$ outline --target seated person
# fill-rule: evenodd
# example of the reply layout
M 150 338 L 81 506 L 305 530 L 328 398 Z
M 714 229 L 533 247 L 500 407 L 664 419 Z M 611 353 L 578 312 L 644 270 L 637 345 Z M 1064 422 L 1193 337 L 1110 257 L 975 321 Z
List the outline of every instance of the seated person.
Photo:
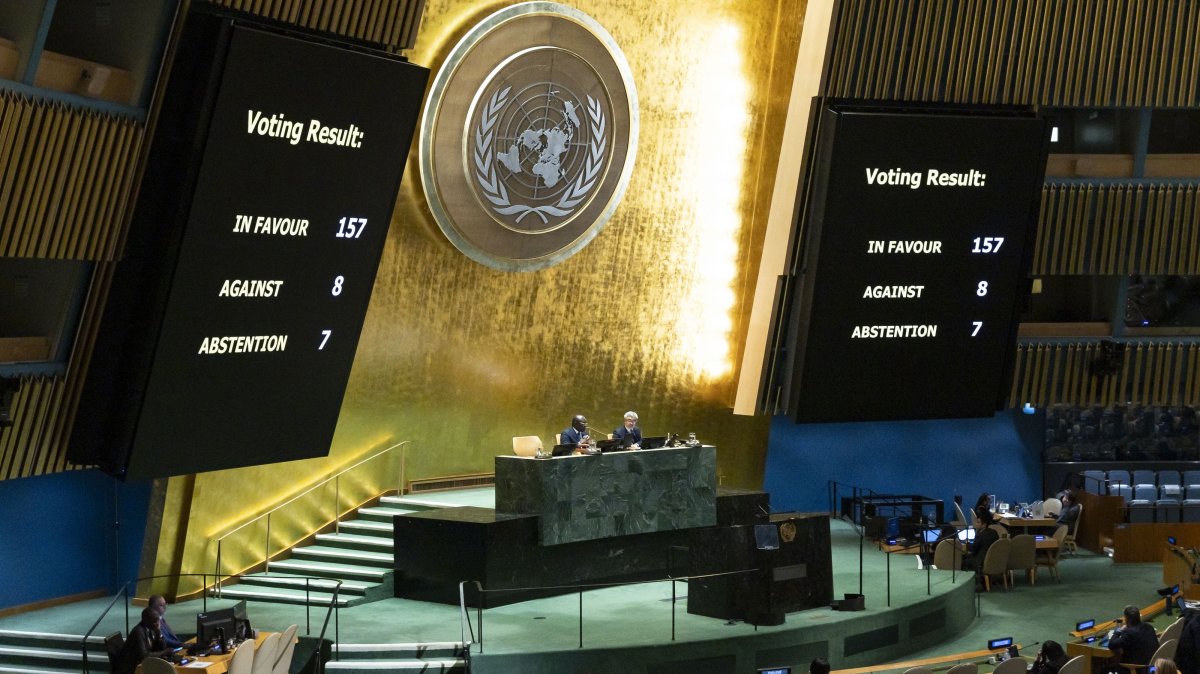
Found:
M 642 441 L 642 436 L 641 429 L 637 426 L 638 420 L 637 412 L 629 411 L 624 414 L 623 426 L 614 430 L 612 438 L 621 441 L 621 446 L 633 449 L 639 449 Z
M 809 674 L 830 674 L 830 670 L 831 668 L 829 662 L 824 658 L 816 658 L 810 663 Z
M 1062 510 L 1056 521 L 1056 525 L 1063 525 L 1072 526 L 1079 516 L 1080 512 L 1080 505 L 1076 503 L 1069 493 L 1061 496 Z
M 581 453 L 589 451 L 590 447 L 590 436 L 587 431 L 587 420 L 585 416 L 578 414 L 573 417 L 570 427 L 561 432 L 559 444 L 566 445 L 577 445 L 576 453 Z
M 1133 605 L 1127 605 L 1123 612 L 1125 624 L 1110 636 L 1108 647 L 1121 663 L 1146 665 L 1159 646 L 1158 637 L 1152 626 L 1141 621 L 1139 608 Z
M 160 629 L 160 614 L 151 606 L 147 606 L 142 612 L 140 622 L 131 629 L 125 642 L 113 665 L 113 674 L 132 674 L 140 663 L 147 657 L 166 657 L 172 649 L 167 649 L 164 645 Z
M 994 517 L 990 510 L 982 509 L 977 513 L 980 520 L 980 527 L 976 530 L 969 552 L 963 557 L 962 566 L 963 570 L 978 572 L 982 567 L 988 548 L 999 539 L 999 533 L 989 526 L 994 523 Z
M 1061 668 L 1069 659 L 1063 648 L 1058 642 L 1051 640 L 1045 640 L 1039 650 L 1030 672 L 1034 674 L 1057 674 Z
M 167 605 L 165 598 L 161 595 L 153 595 L 149 597 L 148 605 L 159 613 L 160 618 L 159 625 L 159 630 L 162 636 L 164 648 L 178 648 L 183 646 L 182 640 L 176 635 L 167 622 L 165 616 Z

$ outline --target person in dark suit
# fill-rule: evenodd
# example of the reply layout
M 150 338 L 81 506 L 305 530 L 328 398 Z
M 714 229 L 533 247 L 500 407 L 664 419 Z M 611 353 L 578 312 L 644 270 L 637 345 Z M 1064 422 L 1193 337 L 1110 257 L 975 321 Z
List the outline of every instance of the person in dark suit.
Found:
M 164 648 L 179 648 L 183 646 L 183 642 L 175 633 L 168 624 L 165 618 L 167 606 L 165 598 L 161 595 L 153 595 L 149 597 L 148 605 L 157 611 L 160 617 L 159 626 L 159 630 L 163 640 Z
M 1183 615 L 1184 625 L 1176 650 L 1174 659 L 1181 674 L 1200 674 L 1200 612 L 1195 609 L 1187 609 Z
M 999 539 L 999 533 L 989 526 L 994 523 L 994 517 L 990 510 L 982 509 L 977 512 L 980 522 L 980 528 L 976 529 L 974 538 L 969 551 L 963 558 L 963 570 L 978 572 L 982 567 L 988 548 Z
M 642 435 L 640 427 L 638 427 L 638 414 L 632 410 L 625 413 L 622 426 L 614 430 L 612 438 L 621 441 L 621 447 L 635 449 L 639 449 L 642 441 Z
M 1127 605 L 1123 612 L 1125 625 L 1114 632 L 1109 641 L 1108 647 L 1121 663 L 1139 664 L 1144 665 L 1149 663 L 1150 659 L 1159 646 L 1158 637 L 1152 626 L 1141 621 L 1139 608 L 1133 605 Z
M 140 622 L 131 629 L 113 667 L 113 674 L 133 674 L 138 665 L 147 657 L 153 656 L 160 657 L 165 655 L 165 651 L 174 650 L 165 648 L 160 630 L 160 615 L 153 607 L 147 606 L 142 612 Z
M 560 437 L 560 444 L 575 444 L 580 446 L 580 449 L 585 449 L 590 440 L 587 430 L 587 420 L 584 415 L 578 414 L 573 417 L 570 427 L 561 432 Z

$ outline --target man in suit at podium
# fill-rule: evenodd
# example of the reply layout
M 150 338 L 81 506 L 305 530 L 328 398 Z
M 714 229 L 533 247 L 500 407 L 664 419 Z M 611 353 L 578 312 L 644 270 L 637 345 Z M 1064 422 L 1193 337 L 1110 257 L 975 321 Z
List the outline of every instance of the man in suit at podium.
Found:
M 624 448 L 636 449 L 640 448 L 642 437 L 641 429 L 637 426 L 638 420 L 637 412 L 629 411 L 624 414 L 623 426 L 614 430 L 612 438 L 621 441 L 620 445 Z
M 573 444 L 583 446 L 587 444 L 590 438 L 587 432 L 587 420 L 584 415 L 578 414 L 573 417 L 570 427 L 560 433 L 560 444 L 564 445 Z

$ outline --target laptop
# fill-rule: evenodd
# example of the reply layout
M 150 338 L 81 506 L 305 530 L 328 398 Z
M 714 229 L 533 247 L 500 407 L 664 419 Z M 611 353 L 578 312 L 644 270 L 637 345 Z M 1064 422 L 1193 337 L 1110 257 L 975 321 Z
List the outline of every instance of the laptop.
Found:
M 621 439 L 606 439 L 596 441 L 595 445 L 601 452 L 620 451 L 628 448 L 628 444 L 623 444 Z
M 557 457 L 570 455 L 575 452 L 578 447 L 578 443 L 569 443 L 556 445 L 552 450 L 552 456 Z
M 642 449 L 656 449 L 664 447 L 666 444 L 667 436 L 655 436 L 653 437 L 644 437 L 641 445 Z

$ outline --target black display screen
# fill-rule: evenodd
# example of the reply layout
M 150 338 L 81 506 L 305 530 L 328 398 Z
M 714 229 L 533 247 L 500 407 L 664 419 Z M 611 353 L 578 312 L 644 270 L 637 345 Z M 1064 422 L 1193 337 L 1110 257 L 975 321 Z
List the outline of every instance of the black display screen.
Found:
M 199 75 L 194 89 L 207 91 L 203 112 L 193 115 L 180 94 L 172 113 L 194 126 L 196 152 L 178 176 L 195 186 L 187 193 L 165 197 L 171 186 L 161 184 L 146 202 L 176 200 L 176 222 L 183 232 L 172 238 L 142 233 L 145 277 L 158 280 L 160 291 L 145 291 L 146 307 L 126 311 L 131 322 L 150 326 L 129 344 L 141 344 L 141 361 L 129 356 L 118 368 L 116 395 L 134 398 L 107 406 L 128 418 L 112 433 L 116 446 L 128 443 L 121 472 L 119 450 L 111 468 L 129 477 L 159 477 L 326 455 L 329 451 L 429 72 L 390 55 L 348 49 L 225 21 L 218 24 L 199 16 L 193 43 L 202 43 L 218 30 L 213 75 Z M 159 151 L 158 171 L 177 170 Z M 180 81 L 195 66 L 182 59 Z M 134 226 L 147 227 L 149 206 Z
M 794 334 L 788 412 L 800 423 L 989 416 L 1001 407 L 1013 355 L 1019 297 L 1025 290 L 1030 239 L 1044 171 L 1044 123 L 1032 114 L 971 112 L 913 113 L 850 110 L 829 106 L 823 112 L 798 292 L 793 295 Z

